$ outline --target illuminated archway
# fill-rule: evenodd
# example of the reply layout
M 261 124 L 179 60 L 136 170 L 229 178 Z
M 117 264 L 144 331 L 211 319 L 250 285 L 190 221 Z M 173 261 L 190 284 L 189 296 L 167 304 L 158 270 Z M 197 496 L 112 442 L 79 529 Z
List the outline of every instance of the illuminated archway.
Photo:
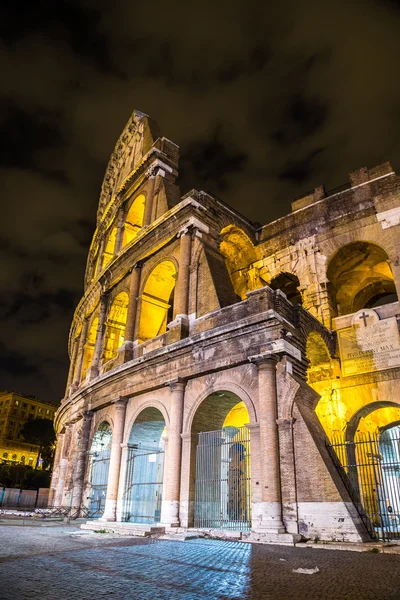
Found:
M 299 279 L 294 275 L 290 273 L 283 272 L 278 275 L 274 277 L 268 285 L 275 290 L 280 290 L 286 295 L 288 300 L 293 304 L 302 304 L 302 298 L 298 288 L 300 287 Z
M 194 416 L 191 430 L 192 436 L 190 470 L 191 468 L 189 495 L 194 504 L 194 514 L 189 516 L 189 521 L 193 520 L 196 527 L 248 530 L 251 526 L 251 474 L 249 429 L 245 427 L 251 420 L 246 406 L 237 395 L 230 391 L 222 390 L 213 392 L 202 401 Z
M 328 264 L 327 276 L 333 287 L 333 302 L 339 315 L 351 314 L 365 308 L 370 308 L 397 301 L 397 295 L 393 276 L 386 252 L 378 246 L 369 242 L 355 242 L 342 247 L 333 257 Z
M 164 444 L 165 421 L 160 409 L 149 407 L 141 411 L 137 417 L 132 427 L 128 442 L 127 463 L 122 520 L 138 523 L 156 523 L 160 521 L 161 511 L 164 463 Z
M 97 332 L 98 326 L 98 316 L 92 315 L 91 321 L 89 325 L 86 343 L 84 349 L 84 355 L 83 359 L 81 376 L 81 380 L 84 380 L 88 369 L 91 365 L 93 359 L 94 349 L 96 341 Z
M 106 421 L 102 421 L 99 425 L 93 438 L 89 453 L 88 478 L 88 492 L 87 496 L 90 502 L 89 506 L 91 517 L 98 517 L 103 514 L 105 506 L 110 460 L 112 437 L 112 432 L 110 424 Z
M 174 263 L 169 259 L 158 264 L 150 274 L 146 282 L 141 298 L 141 309 L 139 327 L 139 342 L 143 342 L 165 332 L 167 328 L 167 324 L 172 318 L 173 294 L 176 281 L 176 269 Z
M 145 196 L 141 194 L 135 198 L 130 207 L 127 214 L 124 226 L 124 232 L 123 236 L 122 247 L 124 247 L 130 243 L 137 235 L 143 225 L 144 212 L 145 206 Z
M 111 306 L 107 320 L 103 354 L 103 361 L 106 362 L 116 356 L 118 348 L 123 345 L 124 339 L 129 300 L 128 294 L 125 292 L 120 292 L 114 300 Z
M 116 240 L 117 232 L 117 227 L 113 227 L 108 237 L 103 254 L 102 263 L 102 269 L 104 269 L 114 257 Z

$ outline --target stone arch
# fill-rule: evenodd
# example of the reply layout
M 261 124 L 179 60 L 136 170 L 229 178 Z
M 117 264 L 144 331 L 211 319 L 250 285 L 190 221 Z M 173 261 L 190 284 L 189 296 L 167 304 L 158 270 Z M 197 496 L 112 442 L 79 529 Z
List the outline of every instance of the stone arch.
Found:
M 103 254 L 100 260 L 102 260 L 101 270 L 104 270 L 105 268 L 111 261 L 114 258 L 116 241 L 118 230 L 117 225 L 116 227 L 115 222 L 110 228 L 106 236 L 106 242 L 104 248 Z
M 293 304 L 302 304 L 302 298 L 301 294 L 299 290 L 300 286 L 300 281 L 296 274 L 285 271 L 282 271 L 274 276 L 268 284 L 269 287 L 274 290 L 281 290 L 286 296 L 289 301 Z
M 106 410 L 106 412 L 95 413 L 93 420 L 92 427 L 92 431 L 91 436 L 89 442 L 89 447 L 91 444 L 94 436 L 99 426 L 102 422 L 106 422 L 109 424 L 112 431 L 114 430 L 114 424 L 113 419 L 110 412 Z
M 193 420 L 197 411 L 203 402 L 208 397 L 212 395 L 225 390 L 234 394 L 244 403 L 249 414 L 251 424 L 257 423 L 257 412 L 253 400 L 246 390 L 237 384 L 230 381 L 222 380 L 208 386 L 198 395 L 184 418 L 183 433 L 190 433 L 192 429 Z
M 372 308 L 384 303 L 397 301 L 397 296 L 394 279 L 390 264 L 388 255 L 384 249 L 376 243 L 365 241 L 354 241 L 343 246 L 330 258 L 327 268 L 327 277 L 331 284 L 332 303 L 339 315 L 350 314 L 365 308 Z
M 125 331 L 129 301 L 128 292 L 122 291 L 112 301 L 108 314 L 106 325 L 106 329 L 103 348 L 103 361 L 106 362 L 116 356 L 118 350 L 122 345 L 124 341 Z
M 122 248 L 129 244 L 137 235 L 143 226 L 144 213 L 145 209 L 145 204 L 147 200 L 146 195 L 141 191 L 129 204 L 126 211 L 122 244 Z
M 127 460 L 124 487 L 125 487 L 122 514 L 122 521 L 133 521 L 137 523 L 153 523 L 160 522 L 163 490 L 164 456 L 165 441 L 164 432 L 166 424 L 163 412 L 152 403 L 146 407 L 141 406 L 141 410 L 136 412 L 135 418 L 127 432 Z
M 398 409 L 400 409 L 400 404 L 393 401 L 380 400 L 382 401 L 377 401 L 371 402 L 363 406 L 353 414 L 347 425 L 345 433 L 345 440 L 348 442 L 352 442 L 357 431 L 361 419 L 382 408 L 391 407 Z
M 154 408 L 160 411 L 164 419 L 166 427 L 168 427 L 170 423 L 169 413 L 167 409 L 164 404 L 160 401 L 154 398 L 145 401 L 135 408 L 135 410 L 126 423 L 124 434 L 124 443 L 127 444 L 129 440 L 130 433 L 134 424 L 141 412 L 149 408 Z
M 329 351 L 331 358 L 335 358 L 336 348 L 336 341 L 334 335 L 323 325 L 309 313 L 305 313 L 301 308 L 297 313 L 297 326 L 300 330 L 304 345 L 306 348 L 307 340 L 311 334 L 318 334 L 321 338 Z
M 85 345 L 83 350 L 84 354 L 82 364 L 81 381 L 85 379 L 87 371 L 92 363 L 97 334 L 98 324 L 99 317 L 97 312 L 93 312 L 92 316 L 90 318 Z
M 246 232 L 236 225 L 230 224 L 219 231 L 222 238 L 220 245 L 220 252 L 224 256 L 227 269 L 230 276 L 235 293 L 242 300 L 246 299 L 246 293 L 255 289 L 263 287 L 264 283 L 260 279 L 257 269 L 251 268 L 259 259 L 259 252 Z
M 166 332 L 168 322 L 172 319 L 173 297 L 177 274 L 176 261 L 171 258 L 164 258 L 156 263 L 143 282 L 140 303 L 138 336 L 139 342 L 143 342 L 156 336 Z

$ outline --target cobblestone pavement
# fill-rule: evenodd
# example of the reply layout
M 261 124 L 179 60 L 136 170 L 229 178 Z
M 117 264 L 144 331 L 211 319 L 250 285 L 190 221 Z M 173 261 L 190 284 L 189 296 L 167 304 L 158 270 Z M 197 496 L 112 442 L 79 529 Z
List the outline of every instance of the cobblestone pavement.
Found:
M 400 600 L 400 555 L 379 554 L 272 546 L 202 539 L 182 541 L 152 540 L 83 532 L 74 527 L 58 526 L 53 527 L 11 526 L 0 526 L 0 599 L 5 600 L 39 599 L 46 600 L 88 600 L 105 598 L 119 600 L 251 600 L 281 599 L 344 600 Z M 293 573 L 293 568 L 310 568 L 319 567 L 319 572 L 312 575 Z

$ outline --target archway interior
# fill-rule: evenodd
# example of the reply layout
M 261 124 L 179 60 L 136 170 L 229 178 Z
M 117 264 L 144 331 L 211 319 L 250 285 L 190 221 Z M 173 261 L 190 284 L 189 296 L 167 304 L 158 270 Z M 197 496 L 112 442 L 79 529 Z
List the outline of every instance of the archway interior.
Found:
M 103 358 L 103 362 L 110 360 L 117 355 L 117 351 L 122 345 L 124 341 L 125 330 L 127 318 L 129 300 L 127 292 L 120 292 L 114 300 L 111 306 L 107 320 L 105 337 L 104 341 Z
M 378 401 L 366 405 L 356 412 L 348 426 L 346 433 L 346 443 L 343 457 L 346 461 L 348 474 L 353 486 L 356 485 L 360 499 L 370 519 L 381 537 L 400 538 L 400 405 L 387 401 Z
M 137 235 L 143 225 L 143 221 L 145 205 L 145 196 L 141 194 L 135 198 L 129 209 L 125 220 L 122 247 L 124 247 L 130 243 Z
M 167 324 L 172 318 L 173 293 L 176 281 L 176 271 L 174 262 L 167 260 L 158 264 L 150 274 L 146 282 L 141 299 L 141 309 L 139 327 L 139 342 L 143 342 L 166 332 Z
M 117 227 L 113 227 L 108 237 L 103 254 L 102 265 L 101 269 L 103 270 L 109 263 L 113 259 L 115 251 L 115 247 L 117 234 Z
M 202 403 L 196 412 L 192 425 L 191 476 L 190 499 L 194 501 L 194 509 L 193 520 L 196 527 L 206 527 L 247 530 L 251 525 L 251 488 L 250 441 L 249 430 L 245 426 L 250 420 L 247 408 L 237 395 L 229 391 L 222 390 L 210 394 Z
M 293 304 L 302 304 L 302 299 L 301 294 L 299 290 L 300 284 L 299 280 L 296 275 L 289 273 L 283 272 L 273 278 L 268 286 L 275 290 L 280 290 L 286 295 L 288 300 Z
M 164 459 L 164 442 L 163 435 L 165 428 L 165 421 L 162 414 L 158 409 L 150 407 L 142 411 L 138 416 L 131 430 L 128 445 L 127 467 L 123 511 L 123 520 L 138 523 L 156 523 L 160 521 L 162 494 Z
M 86 343 L 84 349 L 84 354 L 82 366 L 81 380 L 85 379 L 87 371 L 91 364 L 93 359 L 94 349 L 95 345 L 98 326 L 98 316 L 93 316 L 89 325 Z
M 109 471 L 112 436 L 112 430 L 110 425 L 107 421 L 103 421 L 98 427 L 92 441 L 89 453 L 89 478 L 88 476 L 90 505 L 89 507 L 91 516 L 100 516 L 104 513 Z
M 328 265 L 327 276 L 332 285 L 333 303 L 337 310 L 338 315 L 351 314 L 365 308 L 372 308 L 398 300 L 393 276 L 386 252 L 378 246 L 369 242 L 354 242 L 343 247 L 333 257 Z

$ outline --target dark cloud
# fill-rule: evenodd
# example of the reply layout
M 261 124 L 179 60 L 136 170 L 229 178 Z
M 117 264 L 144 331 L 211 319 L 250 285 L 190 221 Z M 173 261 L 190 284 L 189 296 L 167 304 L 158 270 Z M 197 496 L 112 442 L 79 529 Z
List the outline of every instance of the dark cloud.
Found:
M 398 144 L 400 92 L 396 75 L 399 50 L 400 3 L 393 0 L 339 0 L 331 5 L 314 0 L 282 0 L 279 4 L 234 0 L 201 4 L 89 0 L 40 1 L 36 2 L 3 2 L 0 7 L 0 195 L 4 207 L 0 227 L 0 338 L 3 343 L 0 389 L 15 388 L 53 401 L 62 397 L 68 366 L 66 352 L 69 323 L 82 291 L 87 253 L 94 227 L 99 191 L 110 152 L 134 107 L 156 119 L 163 134 L 180 145 L 182 157 L 180 180 L 182 194 L 194 187 L 216 192 L 223 200 L 253 220 L 267 222 L 289 211 L 292 198 L 324 182 L 329 189 L 344 182 L 350 170 L 388 160 L 400 170 L 400 148 Z

